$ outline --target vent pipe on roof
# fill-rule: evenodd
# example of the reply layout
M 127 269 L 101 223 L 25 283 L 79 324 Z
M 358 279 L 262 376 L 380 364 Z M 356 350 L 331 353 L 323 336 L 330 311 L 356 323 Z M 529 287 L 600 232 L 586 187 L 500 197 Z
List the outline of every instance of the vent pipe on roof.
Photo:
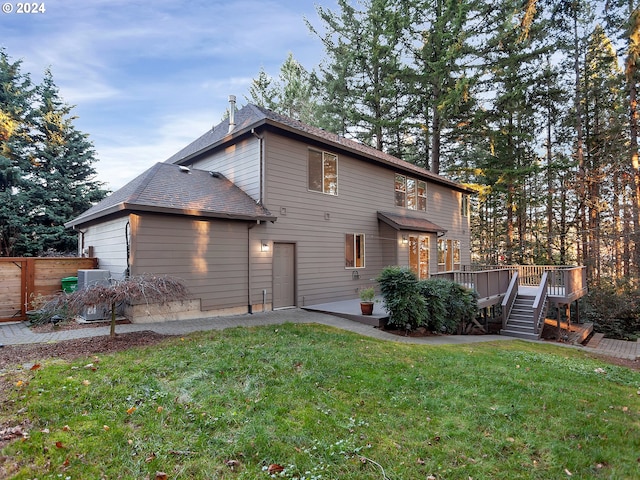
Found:
M 228 99 L 229 101 L 229 128 L 228 132 L 230 133 L 234 130 L 236 125 L 235 122 L 236 99 L 235 95 L 229 95 Z

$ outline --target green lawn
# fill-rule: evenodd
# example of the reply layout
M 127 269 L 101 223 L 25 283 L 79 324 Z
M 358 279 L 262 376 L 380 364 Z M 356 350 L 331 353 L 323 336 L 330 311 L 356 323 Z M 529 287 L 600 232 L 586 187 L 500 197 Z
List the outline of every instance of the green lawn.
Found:
M 154 479 L 157 472 L 165 472 L 169 479 L 427 479 L 485 479 L 640 478 L 640 372 L 592 360 L 578 350 L 517 341 L 456 346 L 419 346 L 380 341 L 321 326 L 288 324 L 275 327 L 242 328 L 196 334 L 148 348 L 73 362 L 51 361 L 34 370 L 21 370 L 5 374 L 13 389 L 0 414 L 0 423 L 7 425 L 29 418 L 29 438 L 15 441 L 0 452 L 0 471 L 16 479 Z

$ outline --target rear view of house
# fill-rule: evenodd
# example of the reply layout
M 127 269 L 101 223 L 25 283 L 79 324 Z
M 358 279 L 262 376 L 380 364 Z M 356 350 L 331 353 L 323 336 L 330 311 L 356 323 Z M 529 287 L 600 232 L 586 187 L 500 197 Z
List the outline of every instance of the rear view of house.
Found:
M 422 279 L 440 271 L 449 271 L 470 264 L 468 197 L 471 191 L 459 184 L 374 149 L 254 105 L 247 105 L 206 133 L 165 162 L 157 164 L 67 225 L 80 231 L 79 249 L 98 258 L 101 269 L 109 269 L 113 278 L 148 273 L 173 275 L 184 279 L 194 300 L 174 317 L 243 313 L 357 298 L 359 289 L 374 285 L 374 279 L 386 265 L 409 265 Z M 142 306 L 130 314 L 134 322 L 156 318 Z

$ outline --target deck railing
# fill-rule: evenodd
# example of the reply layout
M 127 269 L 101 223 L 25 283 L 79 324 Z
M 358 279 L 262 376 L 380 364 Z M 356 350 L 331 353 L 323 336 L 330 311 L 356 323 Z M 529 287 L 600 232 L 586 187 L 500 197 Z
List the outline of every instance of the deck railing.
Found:
M 586 291 L 586 267 L 542 265 L 510 265 L 508 266 L 491 266 L 484 269 L 476 267 L 468 268 L 463 271 L 440 272 L 434 275 L 438 278 L 445 278 L 473 289 L 478 293 L 479 305 L 484 305 L 482 301 L 505 295 L 513 275 L 517 272 L 519 286 L 536 287 L 541 284 L 544 274 L 547 273 L 547 293 L 549 297 L 569 302 L 581 297 Z
M 509 317 L 517 296 L 519 284 L 519 275 L 517 270 L 514 272 L 501 304 L 503 312 L 502 319 L 503 329 L 506 328 L 506 324 Z
M 544 318 L 546 311 L 548 294 L 549 278 L 549 271 L 545 271 L 542 275 L 542 277 L 533 305 L 534 333 L 538 335 L 540 334 L 540 330 L 544 323 Z
M 450 280 L 476 291 L 478 295 L 480 305 L 484 299 L 496 298 L 504 294 L 507 290 L 511 279 L 513 275 L 513 271 L 506 269 L 497 269 L 495 270 L 473 271 L 458 271 L 440 272 L 434 276 L 438 278 L 442 278 Z

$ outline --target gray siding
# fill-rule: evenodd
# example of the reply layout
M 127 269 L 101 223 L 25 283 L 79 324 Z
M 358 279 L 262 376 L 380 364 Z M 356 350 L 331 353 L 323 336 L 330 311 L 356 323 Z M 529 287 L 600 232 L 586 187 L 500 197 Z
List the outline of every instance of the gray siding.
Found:
M 126 239 L 125 235 L 126 229 L 126 225 L 129 220 L 128 215 L 120 218 L 93 225 L 83 230 L 84 232 L 84 248 L 93 247 L 93 255 L 99 259 L 99 268 L 109 270 L 112 277 L 118 280 L 124 278 L 125 273 L 127 266 L 127 258 Z
M 257 202 L 260 200 L 260 142 L 258 138 L 252 136 L 232 146 L 228 147 L 192 164 L 192 167 L 196 169 L 220 172 L 232 182 L 243 190 Z
M 152 273 L 171 275 L 183 279 L 189 288 L 192 297 L 201 299 L 202 310 L 221 309 L 248 305 L 248 269 L 247 260 L 248 225 L 244 222 L 217 220 L 200 220 L 184 217 L 160 215 L 132 215 L 133 239 L 132 274 Z
M 297 278 L 298 306 L 357 297 L 357 289 L 375 284 L 374 279 L 384 266 L 394 263 L 408 263 L 407 247 L 401 246 L 401 235 L 391 228 L 379 225 L 376 211 L 406 211 L 394 206 L 394 170 L 372 164 L 344 155 L 338 155 L 338 197 L 307 190 L 307 160 L 309 148 L 307 144 L 272 134 L 265 134 L 266 173 L 265 206 L 278 217 L 277 223 L 263 227 L 264 234 L 272 241 L 297 242 Z M 423 214 L 425 218 L 448 230 L 446 237 L 461 240 L 462 263 L 469 263 L 469 241 L 467 220 L 461 218 L 459 204 L 460 194 L 445 187 L 428 183 L 428 211 Z M 344 241 L 346 233 L 365 233 L 366 253 L 366 268 L 357 270 L 358 278 L 354 278 L 354 270 L 344 267 Z M 431 271 L 437 271 L 437 241 L 434 233 L 431 244 Z

